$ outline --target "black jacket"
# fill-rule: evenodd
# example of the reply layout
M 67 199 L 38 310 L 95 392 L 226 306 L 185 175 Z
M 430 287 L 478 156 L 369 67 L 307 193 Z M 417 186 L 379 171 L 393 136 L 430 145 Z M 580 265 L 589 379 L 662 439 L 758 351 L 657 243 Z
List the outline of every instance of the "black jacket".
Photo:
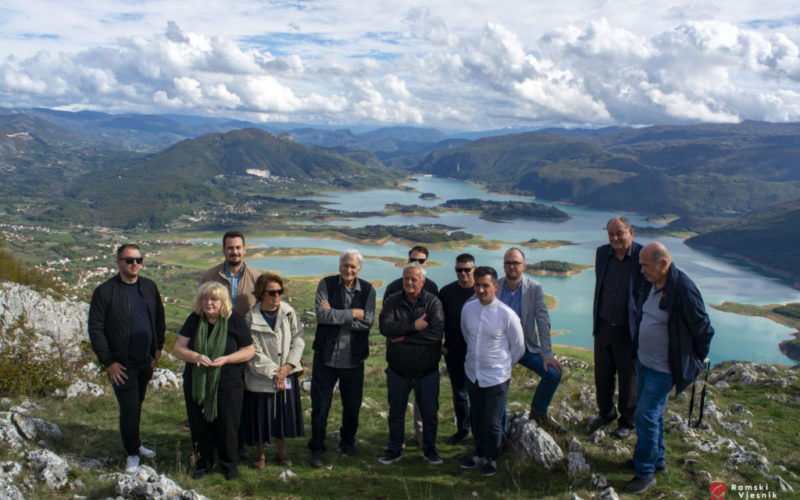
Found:
M 636 306 L 643 292 L 647 287 L 648 283 L 641 271 L 641 265 L 639 261 L 639 254 L 643 246 L 632 241 L 630 252 L 630 258 L 632 259 L 629 286 L 628 309 L 628 322 L 631 339 L 633 338 L 636 319 Z M 613 247 L 608 243 L 597 248 L 596 254 L 595 271 L 596 277 L 594 298 L 593 305 L 593 336 L 596 332 L 598 320 L 600 293 L 609 259 L 614 253 Z
M 117 361 L 125 366 L 128 362 L 129 336 L 129 324 L 130 320 L 128 294 L 118 274 L 96 288 L 91 299 L 88 324 L 89 336 L 92 347 L 101 364 L 106 368 Z M 165 317 L 163 304 L 156 284 L 151 280 L 138 276 L 139 290 L 148 309 L 154 338 L 151 344 L 151 356 L 164 347 Z
M 414 307 L 406 299 L 404 292 L 395 293 L 384 300 L 379 319 L 380 331 L 387 339 L 386 358 L 390 369 L 407 378 L 417 378 L 437 371 L 440 359 L 444 325 L 444 315 L 441 301 L 432 293 L 422 290 Z M 414 321 L 422 316 L 424 313 L 429 326 L 420 332 L 414 329 Z M 391 342 L 392 338 L 404 337 L 403 341 Z
M 676 394 L 681 392 L 692 383 L 703 368 L 703 361 L 708 354 L 711 339 L 715 333 L 707 314 L 701 294 L 692 280 L 672 264 L 669 269 L 666 283 L 662 292 L 659 308 L 668 312 L 668 332 L 669 336 L 668 351 L 668 362 L 675 386 Z M 642 316 L 642 306 L 653 285 L 649 282 L 637 305 L 636 324 L 634 340 L 634 353 L 638 352 L 639 326 Z

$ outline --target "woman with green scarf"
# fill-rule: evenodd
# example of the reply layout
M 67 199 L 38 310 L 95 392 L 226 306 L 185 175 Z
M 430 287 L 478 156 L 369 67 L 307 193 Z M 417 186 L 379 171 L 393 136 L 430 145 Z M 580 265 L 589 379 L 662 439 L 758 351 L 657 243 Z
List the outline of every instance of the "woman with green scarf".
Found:
M 193 313 L 189 315 L 179 333 L 173 349 L 173 355 L 186 363 L 184 374 L 184 394 L 192 441 L 197 455 L 193 478 L 200 479 L 210 471 L 214 463 L 214 450 L 216 449 L 221 467 L 227 480 L 238 478 L 238 437 L 244 389 L 243 370 L 246 363 L 254 353 L 250 330 L 243 318 L 233 311 L 229 292 L 225 286 L 216 282 L 206 282 L 199 287 L 193 302 Z

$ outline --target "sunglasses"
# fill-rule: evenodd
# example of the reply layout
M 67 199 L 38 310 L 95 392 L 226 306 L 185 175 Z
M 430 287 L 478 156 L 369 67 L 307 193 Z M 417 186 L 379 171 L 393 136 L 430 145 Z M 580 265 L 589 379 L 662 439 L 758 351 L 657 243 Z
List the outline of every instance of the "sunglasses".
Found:
M 504 265 L 509 266 L 519 266 L 523 264 L 523 262 L 517 261 L 506 261 L 505 260 Z
M 282 295 L 284 292 L 284 290 L 282 289 L 279 289 L 275 290 L 265 290 L 265 293 L 273 297 Z
M 420 264 L 424 264 L 426 262 L 426 258 L 410 258 L 408 259 L 409 263 L 411 263 L 416 262 Z
M 474 269 L 471 267 L 467 267 L 465 268 L 457 268 L 454 270 L 458 273 L 469 273 Z
M 123 261 L 128 265 L 132 265 L 134 262 L 138 264 L 142 264 L 144 259 L 142 258 L 144 257 L 124 257 L 126 258 L 121 258 L 118 260 Z

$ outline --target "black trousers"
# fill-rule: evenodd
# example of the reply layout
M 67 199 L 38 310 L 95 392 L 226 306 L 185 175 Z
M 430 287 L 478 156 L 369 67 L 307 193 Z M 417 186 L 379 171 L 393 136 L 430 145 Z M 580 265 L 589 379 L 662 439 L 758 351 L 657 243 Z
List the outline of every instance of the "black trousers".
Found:
M 217 395 L 217 418 L 210 423 L 203 418 L 202 408 L 192 398 L 191 379 L 184 379 L 184 395 L 193 446 L 199 456 L 196 469 L 211 468 L 214 463 L 214 451 L 216 450 L 221 467 L 224 471 L 236 470 L 238 461 L 238 439 L 244 391 L 244 383 L 240 379 L 231 384 L 221 380 Z
M 452 392 L 452 398 L 456 420 L 457 430 L 465 433 L 469 432 L 471 423 L 468 396 L 465 384 L 466 378 L 464 365 L 465 359 L 465 353 L 460 353 L 456 354 L 450 353 L 445 359 Z
M 311 419 L 312 435 L 308 445 L 309 449 L 313 451 L 325 451 L 325 439 L 328 415 L 331 407 L 334 387 L 338 379 L 342 406 L 342 424 L 340 428 L 340 439 L 342 443 L 351 445 L 355 443 L 355 437 L 358 426 L 359 414 L 362 398 L 364 367 L 363 363 L 356 367 L 343 369 L 329 367 L 324 364 L 320 353 L 315 352 L 313 357 L 311 389 L 311 398 L 312 410 Z
M 469 395 L 473 426 L 472 430 L 475 441 L 475 455 L 481 458 L 496 460 L 503 437 L 506 423 L 506 405 L 510 379 L 497 385 L 483 388 L 478 385 L 477 380 L 473 382 L 467 379 L 465 384 Z
M 635 365 L 636 361 L 633 354 L 633 343 L 627 326 L 620 327 L 611 325 L 598 319 L 594 342 L 594 354 L 596 393 L 596 399 L 600 415 L 609 419 L 615 419 L 618 415 L 617 409 L 614 404 L 614 395 L 618 378 L 619 388 L 618 406 L 619 410 L 619 426 L 633 428 L 636 405 L 636 380 Z
M 139 455 L 139 448 L 141 444 L 139 432 L 141 409 L 145 396 L 148 383 L 152 376 L 153 370 L 148 360 L 137 364 L 128 363 L 125 372 L 128 378 L 124 383 L 118 386 L 112 386 L 119 406 L 119 427 L 125 452 L 128 456 Z

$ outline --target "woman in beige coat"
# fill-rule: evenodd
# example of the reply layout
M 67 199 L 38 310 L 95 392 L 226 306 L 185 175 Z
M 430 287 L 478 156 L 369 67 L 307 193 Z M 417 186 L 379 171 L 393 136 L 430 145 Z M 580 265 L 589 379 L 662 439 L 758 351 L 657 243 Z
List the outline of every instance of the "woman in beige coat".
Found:
M 265 467 L 264 444 L 271 444 L 271 438 L 275 438 L 277 449 L 277 461 L 284 466 L 291 466 L 291 460 L 286 452 L 285 439 L 304 435 L 303 416 L 301 405 L 298 373 L 302 371 L 301 359 L 305 344 L 302 327 L 295 311 L 289 304 L 280 300 L 285 291 L 284 283 L 278 275 L 266 273 L 261 275 L 256 282 L 254 292 L 257 302 L 245 318 L 250 327 L 255 351 L 254 357 L 248 362 L 245 372 L 245 389 L 243 413 L 243 431 L 245 444 L 257 447 L 253 467 L 261 470 Z

